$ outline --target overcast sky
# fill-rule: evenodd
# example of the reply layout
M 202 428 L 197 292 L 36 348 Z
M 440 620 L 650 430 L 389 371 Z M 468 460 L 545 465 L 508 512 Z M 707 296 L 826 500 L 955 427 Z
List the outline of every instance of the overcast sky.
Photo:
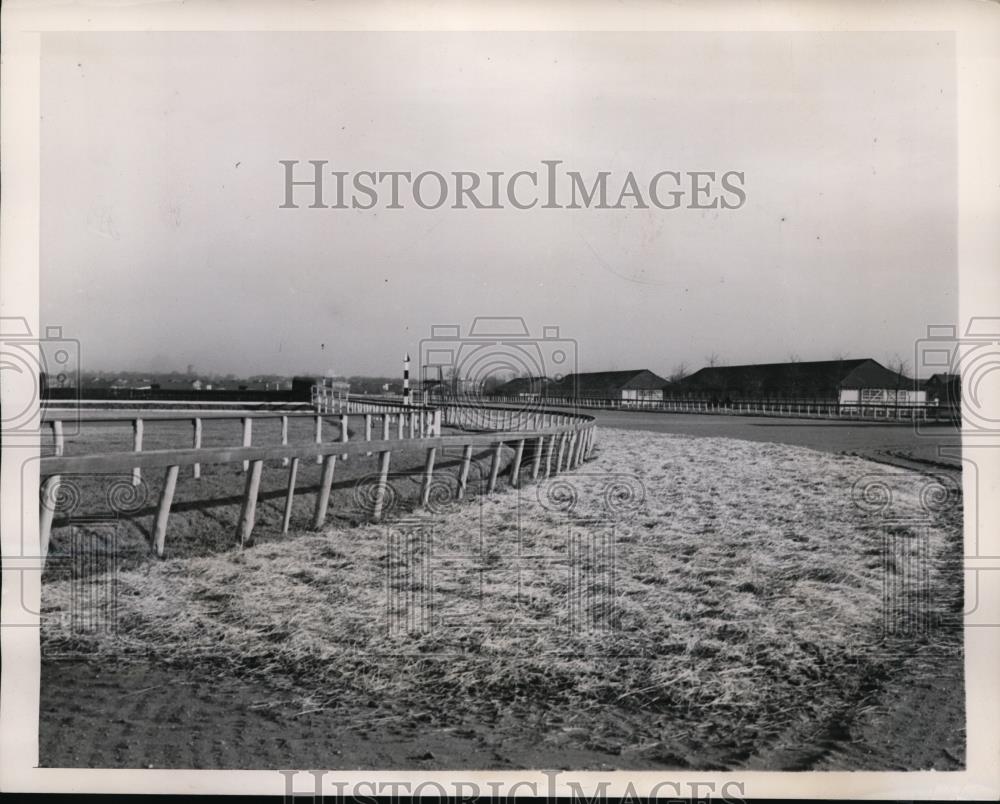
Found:
M 195 369 L 237 374 L 334 370 L 346 374 L 397 374 L 403 352 L 417 353 L 433 324 L 469 326 L 476 316 L 523 316 L 533 334 L 553 325 L 572 342 L 580 370 L 647 368 L 664 374 L 681 361 L 696 369 L 713 353 L 729 364 L 847 356 L 885 358 L 897 352 L 909 358 L 928 324 L 954 323 L 957 311 L 954 42 L 943 34 L 487 34 L 253 34 L 44 34 L 42 78 L 42 321 L 81 341 L 83 369 Z M 569 171 L 612 171 L 611 187 L 630 171 L 647 178 L 662 170 L 744 172 L 746 203 L 738 210 L 423 210 L 279 209 L 284 197 L 282 160 L 326 159 L 336 170 L 537 171 L 542 159 L 561 159 Z

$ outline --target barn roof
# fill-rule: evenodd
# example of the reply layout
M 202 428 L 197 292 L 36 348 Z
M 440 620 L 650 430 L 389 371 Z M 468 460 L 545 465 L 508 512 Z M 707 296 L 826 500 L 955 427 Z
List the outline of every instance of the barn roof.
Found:
M 496 388 L 496 393 L 504 394 L 537 393 L 551 381 L 545 377 L 517 377 L 506 382 Z
M 924 383 L 928 385 L 944 385 L 955 381 L 959 379 L 961 375 L 954 373 L 934 373 Z
M 558 383 L 558 388 L 575 389 L 577 394 L 582 394 L 610 389 L 661 389 L 667 383 L 665 379 L 646 369 L 635 370 L 592 372 L 569 374 Z

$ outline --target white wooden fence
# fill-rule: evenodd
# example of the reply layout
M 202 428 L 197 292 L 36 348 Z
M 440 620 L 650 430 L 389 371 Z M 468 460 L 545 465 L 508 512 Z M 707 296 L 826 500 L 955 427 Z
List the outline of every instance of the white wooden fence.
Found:
M 158 555 L 163 556 L 169 515 L 181 467 L 190 468 L 193 478 L 199 478 L 202 464 L 241 463 L 247 476 L 236 539 L 244 545 L 252 534 L 264 461 L 278 460 L 289 469 L 282 532 L 288 531 L 300 460 L 315 459 L 323 468 L 312 526 L 319 530 L 325 522 L 337 459 L 379 453 L 379 478 L 372 514 L 376 520 L 381 517 L 392 451 L 403 442 L 427 450 L 420 503 L 426 506 L 438 449 L 463 447 L 458 496 L 464 495 L 474 447 L 490 446 L 494 448 L 487 492 L 492 494 L 496 487 L 504 444 L 513 445 L 514 459 L 511 469 L 511 486 L 520 485 L 526 444 L 533 444 L 531 478 L 537 479 L 544 463 L 545 477 L 578 466 L 594 449 L 596 430 L 593 416 L 553 411 L 537 411 L 530 417 L 517 416 L 518 411 L 473 409 L 462 404 L 435 409 L 383 409 L 381 413 L 340 414 L 337 439 L 323 441 L 323 415 L 219 412 L 192 417 L 173 411 L 50 411 L 44 417 L 53 429 L 55 454 L 41 459 L 42 486 L 40 524 L 42 555 L 47 553 L 60 485 L 64 475 L 131 471 L 136 484 L 144 470 L 164 469 L 165 475 L 153 528 L 153 547 Z M 65 454 L 64 423 L 69 419 L 85 422 L 129 421 L 133 427 L 132 451 L 69 456 Z M 146 422 L 192 421 L 194 439 L 190 449 L 143 450 L 143 435 Z M 203 419 L 239 419 L 243 424 L 240 446 L 206 448 L 201 445 Z M 252 445 L 253 421 L 277 417 L 282 421 L 281 445 L 257 446 Z M 288 444 L 288 424 L 290 416 L 309 416 L 315 420 L 315 442 L 307 444 Z M 364 439 L 350 439 L 352 417 L 363 422 Z M 445 437 L 441 433 L 442 420 L 465 431 Z

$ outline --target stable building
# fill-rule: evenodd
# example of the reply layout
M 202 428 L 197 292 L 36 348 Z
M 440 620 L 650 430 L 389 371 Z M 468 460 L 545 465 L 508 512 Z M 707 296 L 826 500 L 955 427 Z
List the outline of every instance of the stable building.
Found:
M 557 383 L 550 383 L 547 388 L 547 396 L 551 397 L 601 399 L 625 402 L 641 402 L 662 401 L 664 387 L 668 381 L 648 370 L 590 372 L 569 374 Z
M 942 406 L 958 407 L 961 402 L 961 379 L 959 375 L 954 373 L 935 373 L 923 383 L 923 389 L 926 393 L 928 402 Z
M 501 396 L 525 398 L 540 398 L 546 395 L 547 389 L 553 382 L 546 377 L 516 377 L 496 387 L 493 392 L 496 395 Z
M 727 404 L 738 401 L 787 401 L 836 402 L 843 406 L 926 406 L 926 394 L 913 379 L 892 371 L 871 358 L 862 359 L 797 362 L 706 367 L 678 382 L 667 384 L 664 389 L 667 397 L 709 400 L 717 404 Z

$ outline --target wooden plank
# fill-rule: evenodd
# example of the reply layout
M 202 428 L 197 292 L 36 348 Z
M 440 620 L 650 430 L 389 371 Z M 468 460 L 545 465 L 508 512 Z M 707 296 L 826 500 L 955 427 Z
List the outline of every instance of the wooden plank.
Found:
M 373 520 L 378 521 L 381 519 L 388 481 L 388 474 L 390 463 L 391 451 L 385 450 L 380 453 L 379 466 L 379 479 L 375 497 L 373 512 Z
M 176 487 L 179 470 L 179 466 L 175 465 L 167 468 L 163 487 L 161 493 L 155 521 L 153 539 L 156 555 L 161 558 L 164 554 L 166 533 L 170 510 Z
M 171 421 L 182 422 L 189 421 L 196 416 L 203 419 L 239 421 L 247 417 L 258 419 L 275 419 L 285 415 L 294 418 L 310 417 L 316 414 L 306 411 L 288 411 L 284 412 L 270 411 L 231 410 L 227 411 L 207 410 L 200 408 L 181 408 L 169 410 L 160 410 L 143 407 L 143 401 L 135 401 L 134 407 L 118 410 L 94 410 L 72 406 L 48 406 L 42 414 L 42 422 L 48 422 L 70 418 L 81 423 L 106 422 L 132 423 L 141 410 L 141 417 L 147 421 Z M 102 404 L 110 404 L 114 400 L 101 400 Z
M 247 478 L 243 500 L 238 524 L 237 537 L 240 545 L 245 546 L 250 543 L 255 520 L 256 507 L 262 472 L 263 460 L 253 460 L 251 464 L 251 468 Z
M 525 441 L 523 439 L 517 442 L 514 459 L 511 470 L 511 483 L 514 488 L 519 487 L 519 474 L 525 445 Z
M 471 460 L 473 452 L 473 446 L 471 444 L 464 446 L 462 462 L 459 479 L 459 486 L 457 495 L 460 499 L 464 495 L 468 480 L 471 464 Z
M 290 459 L 290 464 L 287 489 L 283 515 L 282 528 L 282 533 L 287 535 L 289 528 L 293 505 L 299 460 L 298 456 Z
M 426 506 L 428 503 L 435 460 L 436 448 L 430 447 L 428 450 L 424 469 L 423 484 L 421 492 L 421 506 Z
M 204 464 L 240 462 L 244 460 L 275 460 L 287 457 L 307 457 L 332 453 L 360 455 L 368 451 L 378 452 L 394 448 L 395 441 L 382 440 L 369 442 L 351 442 L 347 444 L 332 442 L 321 445 L 305 444 L 219 448 L 153 450 L 140 453 L 124 452 L 42 458 L 40 462 L 41 475 L 45 476 L 56 474 L 112 472 L 126 472 L 133 466 L 148 468 L 175 465 L 188 466 L 197 462 Z M 452 448 L 469 444 L 480 448 L 497 444 L 497 434 L 483 433 L 468 433 L 459 435 L 420 439 L 416 446 L 424 447 Z M 526 432 L 516 434 L 517 440 L 541 437 L 558 438 L 558 434 L 542 432 Z M 509 436 L 505 440 L 514 441 L 515 437 Z
M 495 450 L 492 459 L 488 490 L 488 494 L 493 494 L 495 490 L 497 478 L 499 473 L 501 454 L 502 454 L 503 442 L 497 442 Z
M 133 452 L 138 453 L 142 452 L 144 424 L 142 418 L 135 418 L 133 421 Z M 133 485 L 139 485 L 141 482 L 141 468 L 135 465 L 132 470 L 132 481 Z
M 193 419 L 193 449 L 200 449 L 202 444 L 202 423 L 201 419 L 197 417 Z M 201 463 L 196 463 L 192 465 L 192 472 L 194 479 L 200 479 L 201 473 Z
M 58 499 L 58 493 L 62 478 L 58 475 L 52 475 L 43 482 L 41 488 L 40 535 L 40 554 L 43 560 L 47 555 L 50 540 L 53 521 Z
M 322 528 L 325 522 L 337 458 L 335 454 L 325 456 L 324 460 L 319 493 L 318 493 L 313 524 L 313 529 L 317 530 Z

